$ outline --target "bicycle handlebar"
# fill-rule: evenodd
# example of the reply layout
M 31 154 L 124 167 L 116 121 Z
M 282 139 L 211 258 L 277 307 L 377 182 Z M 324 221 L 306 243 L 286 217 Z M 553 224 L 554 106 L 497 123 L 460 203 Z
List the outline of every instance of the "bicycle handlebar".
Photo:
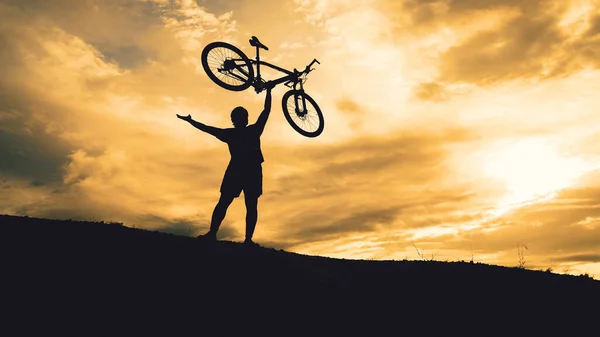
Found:
M 311 71 L 315 69 L 311 69 L 311 66 L 315 63 L 320 64 L 320 62 L 315 58 L 310 64 L 306 66 L 305 71 L 304 69 L 303 73 L 307 74 Z
M 311 66 L 315 63 L 320 64 L 320 63 L 315 57 L 311 63 L 307 65 L 305 69 L 301 72 L 294 68 L 294 74 L 299 77 L 306 74 L 310 73 L 310 72 L 315 69 L 311 69 Z M 283 84 L 291 88 L 292 86 L 293 88 L 292 82 L 291 80 L 286 82 Z

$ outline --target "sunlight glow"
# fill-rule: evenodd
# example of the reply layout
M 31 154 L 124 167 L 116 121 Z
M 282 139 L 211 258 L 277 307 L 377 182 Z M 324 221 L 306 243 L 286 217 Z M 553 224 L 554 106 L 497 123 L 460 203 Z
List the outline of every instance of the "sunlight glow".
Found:
M 426 238 L 430 239 L 432 238 L 436 238 L 447 235 L 458 235 L 460 232 L 472 230 L 480 227 L 480 221 L 472 221 L 467 223 L 459 224 L 445 224 L 437 226 L 433 226 L 422 228 L 410 229 L 405 232 L 410 235 L 410 240 L 418 240 Z
M 503 212 L 508 209 L 552 198 L 555 192 L 572 185 L 578 177 L 592 169 L 591 165 L 581 158 L 571 158 L 562 156 L 546 141 L 539 139 L 521 140 L 502 145 L 498 148 L 489 152 L 483 166 L 485 174 L 492 178 L 502 181 L 506 186 L 507 194 L 500 200 L 497 211 Z

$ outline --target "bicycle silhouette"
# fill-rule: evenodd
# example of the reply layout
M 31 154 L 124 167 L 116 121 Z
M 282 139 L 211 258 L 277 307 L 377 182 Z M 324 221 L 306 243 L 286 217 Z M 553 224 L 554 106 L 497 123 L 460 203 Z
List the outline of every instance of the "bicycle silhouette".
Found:
M 307 75 L 315 69 L 311 68 L 314 63 L 320 64 L 315 58 L 302 72 L 295 69 L 290 71 L 260 60 L 259 52 L 261 48 L 267 51 L 269 50 L 253 35 L 249 41 L 251 46 L 256 48 L 256 59 L 249 59 L 240 49 L 226 42 L 212 42 L 203 49 L 201 56 L 202 65 L 209 78 L 222 88 L 234 91 L 242 91 L 252 86 L 258 94 L 262 91 L 266 82 L 260 75 L 260 65 L 266 66 L 286 74 L 286 75 L 271 81 L 274 85 L 283 84 L 291 89 L 282 96 L 282 109 L 287 122 L 299 133 L 307 137 L 316 137 L 321 134 L 324 128 L 324 119 L 321 111 L 314 99 L 304 92 L 303 85 L 306 81 Z M 256 66 L 256 76 L 254 76 L 254 66 Z

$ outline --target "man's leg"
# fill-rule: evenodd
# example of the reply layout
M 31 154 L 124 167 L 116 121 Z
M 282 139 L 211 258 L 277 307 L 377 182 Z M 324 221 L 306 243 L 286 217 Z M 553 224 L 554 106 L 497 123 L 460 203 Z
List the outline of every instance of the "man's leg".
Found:
M 226 214 L 228 208 L 234 199 L 236 197 L 228 195 L 221 194 L 220 198 L 213 212 L 210 227 L 209 233 L 216 236 L 216 234 Z
M 246 241 L 252 241 L 253 234 L 256 226 L 258 214 L 258 196 L 247 196 L 245 192 L 244 193 L 245 202 L 246 208 Z

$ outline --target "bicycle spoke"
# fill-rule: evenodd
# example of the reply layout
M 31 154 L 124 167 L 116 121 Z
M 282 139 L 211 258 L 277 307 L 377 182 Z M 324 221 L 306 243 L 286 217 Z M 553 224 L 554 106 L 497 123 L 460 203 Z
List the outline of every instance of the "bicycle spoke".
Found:
M 213 49 L 214 53 L 208 55 L 209 62 L 209 66 L 211 70 L 216 77 L 220 80 L 228 84 L 230 84 L 226 75 L 219 71 L 222 67 L 226 58 L 222 50 L 223 48 L 218 47 Z
M 315 109 L 309 101 L 305 101 L 307 106 L 302 107 L 302 101 L 300 97 L 298 98 L 291 96 L 286 103 L 286 104 L 289 115 L 294 123 L 303 130 L 310 133 L 314 132 L 319 129 L 320 121 Z M 298 104 L 298 114 L 296 108 L 296 107 Z
M 217 47 L 212 50 L 208 55 L 207 59 L 210 70 L 220 81 L 230 85 L 239 85 L 245 83 L 248 78 L 248 72 L 245 73 L 239 69 L 248 68 L 245 64 L 236 64 L 236 68 L 225 71 L 224 68 L 224 61 L 236 59 L 241 61 L 241 57 L 231 50 L 227 48 Z
M 304 116 L 308 116 L 306 119 L 307 122 L 312 128 L 313 124 L 314 123 L 312 123 L 309 115 L 308 114 Z

